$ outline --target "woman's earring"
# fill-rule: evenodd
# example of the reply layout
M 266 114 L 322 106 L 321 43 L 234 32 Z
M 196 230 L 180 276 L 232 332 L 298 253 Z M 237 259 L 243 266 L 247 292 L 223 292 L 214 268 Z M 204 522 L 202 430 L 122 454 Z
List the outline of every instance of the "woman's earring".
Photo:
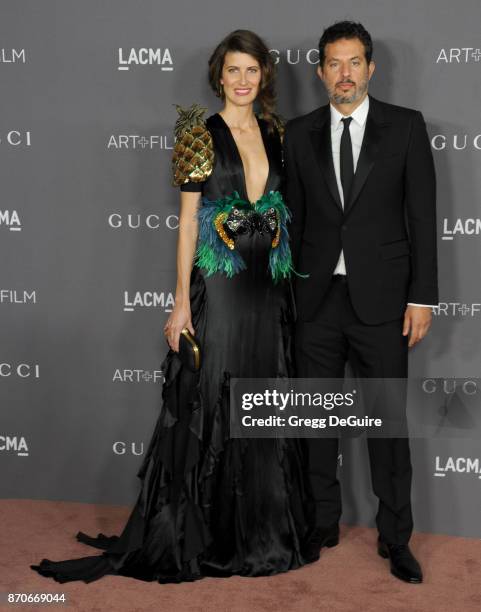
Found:
M 217 90 L 218 97 L 222 98 L 223 94 L 223 87 L 222 83 L 219 83 L 218 88 L 218 92 Z

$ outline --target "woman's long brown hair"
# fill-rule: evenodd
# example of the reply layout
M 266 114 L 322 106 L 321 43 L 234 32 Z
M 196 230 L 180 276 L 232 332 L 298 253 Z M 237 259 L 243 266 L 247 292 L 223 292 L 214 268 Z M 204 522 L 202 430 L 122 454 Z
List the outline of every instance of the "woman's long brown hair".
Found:
M 224 101 L 225 97 L 220 82 L 226 54 L 230 52 L 242 52 L 250 55 L 258 61 L 261 69 L 261 80 L 257 100 L 261 108 L 262 116 L 269 124 L 269 131 L 273 130 L 273 118 L 276 102 L 275 79 L 276 68 L 272 57 L 264 41 L 254 32 L 247 30 L 235 30 L 229 34 L 221 41 L 212 54 L 209 60 L 209 82 L 216 95 Z

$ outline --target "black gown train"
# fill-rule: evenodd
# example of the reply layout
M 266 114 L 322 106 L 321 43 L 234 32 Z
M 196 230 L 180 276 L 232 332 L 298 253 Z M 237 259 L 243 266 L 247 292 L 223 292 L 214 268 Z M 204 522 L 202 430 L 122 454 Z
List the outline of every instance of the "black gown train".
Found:
M 169 351 L 161 366 L 165 376 L 160 414 L 137 476 L 142 484 L 138 498 L 121 535 L 91 537 L 79 531 L 76 539 L 105 552 L 96 555 L 61 561 L 44 560 L 30 568 L 61 583 L 76 580 L 91 582 L 107 574 L 123 575 L 149 581 L 174 582 L 195 580 L 205 576 L 270 575 L 300 567 L 311 560 L 303 552 L 309 529 L 305 509 L 307 483 L 298 439 L 233 439 L 229 437 L 229 385 L 231 377 L 293 377 L 292 344 L 294 309 L 289 275 L 292 271 L 286 224 L 290 216 L 282 200 L 282 148 L 278 129 L 268 130 L 268 121 L 257 117 L 269 162 L 269 172 L 264 194 L 255 204 L 248 201 L 242 161 L 230 130 L 219 113 L 177 132 L 176 163 L 187 178 L 177 181 L 185 191 L 202 191 L 202 202 L 199 212 L 199 239 L 196 262 L 192 269 L 190 294 L 193 325 L 202 350 L 203 363 L 199 375 L 184 368 L 175 352 Z M 210 149 L 184 167 L 188 154 L 183 150 L 186 141 L 201 137 Z

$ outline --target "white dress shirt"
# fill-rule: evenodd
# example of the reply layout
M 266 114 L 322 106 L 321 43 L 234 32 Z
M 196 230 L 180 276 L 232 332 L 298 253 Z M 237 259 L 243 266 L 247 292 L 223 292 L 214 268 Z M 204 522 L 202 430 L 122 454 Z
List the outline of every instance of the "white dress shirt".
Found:
M 341 139 L 344 127 L 342 120 L 346 116 L 339 112 L 331 103 L 330 108 L 331 124 L 330 122 L 331 136 L 332 156 L 338 190 L 342 206 L 344 207 L 344 195 L 341 181 L 340 164 L 340 149 Z M 353 160 L 354 172 L 356 172 L 357 165 L 363 140 L 369 107 L 369 96 L 366 96 L 362 103 L 348 116 L 352 117 L 349 128 L 352 145 Z M 334 273 L 346 275 L 345 261 L 342 249 Z M 411 305 L 431 307 L 431 305 L 407 303 Z

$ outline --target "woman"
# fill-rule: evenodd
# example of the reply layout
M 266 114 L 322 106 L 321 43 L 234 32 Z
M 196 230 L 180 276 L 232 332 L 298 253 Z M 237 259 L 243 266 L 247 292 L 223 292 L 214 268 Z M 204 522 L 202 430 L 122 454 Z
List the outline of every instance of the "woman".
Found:
M 95 539 L 79 532 L 76 539 L 106 551 L 101 555 L 57 562 L 45 559 L 33 569 L 60 582 L 79 579 L 90 582 L 110 573 L 163 582 L 194 580 L 204 576 L 269 575 L 297 568 L 319 556 L 302 552 L 308 526 L 303 509 L 305 495 L 298 441 L 285 439 L 229 439 L 229 385 L 231 377 L 293 377 L 291 354 L 291 327 L 293 312 L 289 279 L 292 267 L 286 224 L 290 217 L 281 195 L 282 169 L 281 138 L 274 115 L 274 65 L 264 41 L 250 31 L 238 30 L 225 37 L 209 60 L 209 82 L 224 103 L 222 110 L 203 121 L 203 111 L 196 104 L 186 112 L 179 107 L 173 163 L 175 184 L 180 186 L 181 204 L 177 260 L 178 273 L 175 306 L 164 328 L 170 350 L 162 365 L 164 373 L 163 408 L 138 475 L 142 483 L 140 495 L 121 536 L 98 535 Z M 200 347 L 201 370 L 191 371 L 178 352 L 181 333 L 186 327 Z M 261 106 L 263 118 L 255 116 L 253 108 L 255 99 Z

